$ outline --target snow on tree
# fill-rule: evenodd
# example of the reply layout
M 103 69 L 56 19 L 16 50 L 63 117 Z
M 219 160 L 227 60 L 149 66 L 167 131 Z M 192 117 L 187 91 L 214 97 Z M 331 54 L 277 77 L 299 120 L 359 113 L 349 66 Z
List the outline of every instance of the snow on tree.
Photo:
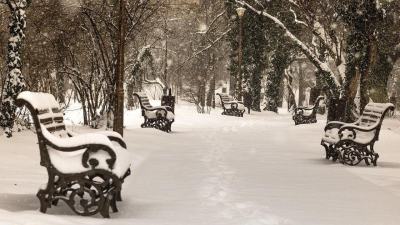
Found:
M 26 16 L 25 12 L 31 0 L 7 0 L 7 3 L 11 12 L 11 23 L 9 24 L 10 36 L 8 43 L 8 54 L 7 61 L 8 71 L 2 97 L 0 117 L 0 125 L 4 130 L 9 138 L 12 136 L 12 129 L 14 125 L 14 119 L 16 110 L 15 101 L 19 93 L 25 89 L 24 79 L 21 71 L 22 67 L 21 56 L 21 51 L 22 43 L 25 37 L 24 31 L 26 27 Z
M 354 90 L 360 89 L 361 104 L 359 108 L 363 108 L 370 98 L 374 101 L 383 102 L 387 100 L 387 92 L 386 88 L 388 77 L 396 60 L 400 58 L 400 37 L 392 32 L 399 29 L 400 25 L 398 21 L 397 13 L 400 2 L 396 1 L 383 1 L 373 0 L 351 1 L 330 0 L 324 1 L 313 1 L 295 0 L 278 2 L 265 0 L 254 1 L 250 0 L 233 0 L 236 4 L 247 8 L 272 22 L 281 30 L 281 34 L 297 46 L 317 69 L 316 77 L 321 84 L 328 100 L 332 98 L 338 98 L 346 102 L 346 116 L 345 120 L 350 121 L 354 111 L 354 105 L 356 95 Z M 292 14 L 290 21 L 279 18 L 278 14 L 270 13 L 270 7 L 277 4 L 288 4 L 288 14 Z M 290 23 L 295 23 L 298 27 L 306 32 L 303 36 L 294 34 L 293 29 L 287 28 Z M 316 39 L 311 45 L 307 39 L 312 36 Z

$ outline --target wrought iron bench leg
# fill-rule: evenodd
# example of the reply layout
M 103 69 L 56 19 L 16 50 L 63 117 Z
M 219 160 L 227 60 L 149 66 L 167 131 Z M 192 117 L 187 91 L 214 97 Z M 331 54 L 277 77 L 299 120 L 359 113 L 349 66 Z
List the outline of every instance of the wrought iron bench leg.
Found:
M 48 172 L 48 181 L 47 185 L 45 189 L 40 189 L 37 194 L 36 196 L 37 196 L 40 202 L 40 212 L 45 213 L 46 213 L 47 209 L 51 207 L 51 204 L 54 196 L 54 190 L 55 174 L 49 171 Z
M 115 199 L 116 197 L 116 201 L 122 201 L 122 198 L 121 191 L 118 191 L 116 194 Z
M 111 200 L 110 205 L 113 212 L 118 212 L 117 203 L 116 205 L 117 199 L 117 197 L 118 193 L 121 193 L 119 192 L 118 192 L 115 194 L 114 195 Z
M 377 153 L 375 153 L 374 148 L 374 144 L 371 144 L 370 147 L 371 161 L 375 167 L 376 165 L 377 167 L 377 161 L 379 157 L 379 154 Z
M 373 153 L 372 162 L 374 166 L 377 166 L 377 161 L 379 157 L 379 154 L 377 153 Z
M 104 202 L 104 205 L 103 205 L 101 210 L 100 213 L 103 217 L 104 218 L 110 218 L 109 212 L 110 204 L 110 199 L 107 198 Z

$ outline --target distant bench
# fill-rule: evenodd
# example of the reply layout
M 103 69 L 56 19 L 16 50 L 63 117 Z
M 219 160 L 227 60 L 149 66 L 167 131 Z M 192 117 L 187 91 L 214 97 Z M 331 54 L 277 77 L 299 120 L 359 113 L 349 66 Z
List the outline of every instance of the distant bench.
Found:
M 394 110 L 393 104 L 389 103 L 369 103 L 365 108 L 360 118 L 354 123 L 345 123 L 337 121 L 333 121 L 328 123 L 325 128 L 325 134 L 320 143 L 325 147 L 327 160 L 332 157 L 333 162 L 339 159 L 342 163 L 350 165 L 358 165 L 363 159 L 368 166 L 371 162 L 375 167 L 379 157 L 378 153 L 375 153 L 374 148 L 374 143 L 379 140 L 379 135 L 384 117 L 389 110 Z
M 39 143 L 40 154 L 41 158 L 40 165 L 46 167 L 48 174 L 48 182 L 39 189 L 37 196 L 40 201 L 40 210 L 43 214 L 53 205 L 57 205 L 60 200 L 64 201 L 77 215 L 88 216 L 100 213 L 104 218 L 109 218 L 109 207 L 115 212 L 118 212 L 116 201 L 121 201 L 121 196 L 122 184 L 124 180 L 130 173 L 130 164 L 129 155 L 126 149 L 126 145 L 121 136 L 117 133 L 111 131 L 107 131 L 78 135 L 68 130 L 63 122 L 63 115 L 58 104 L 53 95 L 45 93 L 35 93 L 26 91 L 19 94 L 16 103 L 18 107 L 26 106 L 31 113 L 34 122 Z M 111 141 L 118 142 L 121 146 L 114 146 Z
M 149 127 L 155 128 L 164 131 L 168 133 L 171 132 L 171 127 L 175 117 L 174 113 L 172 112 L 172 108 L 168 106 L 153 106 L 150 104 L 148 96 L 145 93 L 141 92 L 137 92 L 133 94 L 139 99 L 139 102 L 141 107 L 142 115 L 144 118 L 144 122 L 141 126 L 142 128 Z
M 223 110 L 222 115 L 228 115 L 242 117 L 245 111 L 245 107 L 242 101 L 230 101 L 229 97 L 227 94 L 221 93 L 217 93 L 217 95 L 219 95 L 221 100 L 221 104 L 224 111 Z
M 320 101 L 324 100 L 324 98 L 325 97 L 321 96 L 319 97 L 318 97 L 313 107 L 309 108 L 310 107 L 302 107 L 302 106 L 295 108 L 293 118 L 292 116 L 293 121 L 294 119 L 295 125 L 304 124 L 316 123 L 317 121 L 316 116 Z

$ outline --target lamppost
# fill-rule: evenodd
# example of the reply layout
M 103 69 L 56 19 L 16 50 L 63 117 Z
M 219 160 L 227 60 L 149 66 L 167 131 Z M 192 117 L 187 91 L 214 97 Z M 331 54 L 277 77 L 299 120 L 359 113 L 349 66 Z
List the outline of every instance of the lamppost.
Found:
M 124 99 L 123 80 L 124 82 L 123 74 L 124 76 L 124 48 L 125 26 L 125 10 L 126 0 L 121 0 L 120 3 L 119 27 L 119 37 L 118 52 L 116 76 L 117 77 L 116 88 L 116 97 L 115 102 L 116 100 L 115 110 L 114 125 L 113 130 L 117 132 L 123 137 L 123 133 Z
M 239 30 L 239 47 L 238 64 L 239 68 L 238 81 L 238 100 L 241 101 L 242 99 L 242 73 L 241 69 L 242 55 L 242 18 L 246 9 L 241 7 L 240 7 L 236 9 L 240 21 Z

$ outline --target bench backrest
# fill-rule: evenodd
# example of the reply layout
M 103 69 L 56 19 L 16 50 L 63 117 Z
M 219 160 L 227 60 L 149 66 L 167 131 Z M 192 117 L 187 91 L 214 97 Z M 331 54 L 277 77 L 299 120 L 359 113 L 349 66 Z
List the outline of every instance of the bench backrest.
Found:
M 45 140 L 47 140 L 43 134 L 42 128 L 45 129 L 54 135 L 61 138 L 69 138 L 63 119 L 63 114 L 58 103 L 55 99 L 53 95 L 45 93 L 38 93 L 25 91 L 19 94 L 17 98 L 16 105 L 19 107 L 26 106 L 31 113 L 35 126 L 36 132 L 38 137 L 41 160 L 40 164 L 47 167 L 50 166 L 50 161 L 47 149 Z
M 320 102 L 324 100 L 324 97 L 323 96 L 319 96 L 315 102 L 314 107 L 312 108 L 317 109 L 318 109 L 318 108 L 320 104 Z
M 152 108 L 152 106 L 149 101 L 149 99 L 146 93 L 142 92 L 135 92 L 134 95 L 136 95 L 138 97 L 139 101 L 140 104 L 142 109 L 147 108 Z
M 228 95 L 224 93 L 218 93 L 219 97 L 220 95 L 221 103 L 229 102 L 230 100 Z
M 393 110 L 394 108 L 393 104 L 389 103 L 368 103 L 364 109 L 363 113 L 359 119 L 358 122 L 359 126 L 367 127 L 377 124 L 375 123 L 380 123 L 380 125 L 382 124 L 384 117 L 386 113 L 389 109 Z
M 23 92 L 18 96 L 17 101 L 24 101 L 30 111 L 33 118 L 38 124 L 35 123 L 35 125 L 37 132 L 41 133 L 40 125 L 42 125 L 51 133 L 62 138 L 68 138 L 63 118 L 63 113 L 58 103 L 55 99 L 53 95 L 46 93 L 41 93 L 29 92 L 25 91 L 27 92 Z

